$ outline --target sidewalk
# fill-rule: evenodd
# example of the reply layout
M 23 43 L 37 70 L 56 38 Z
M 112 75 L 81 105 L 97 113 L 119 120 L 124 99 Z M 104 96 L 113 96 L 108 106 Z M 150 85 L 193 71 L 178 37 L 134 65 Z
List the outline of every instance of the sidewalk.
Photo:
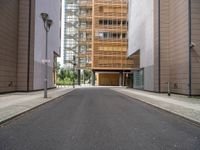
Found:
M 157 107 L 163 109 L 167 111 L 178 115 L 193 121 L 196 122 L 200 123 L 200 99 L 194 98 L 189 98 L 186 96 L 173 94 L 169 97 L 168 98 L 167 94 L 161 94 L 143 91 L 133 89 L 129 89 L 122 87 L 115 87 L 110 89 L 126 95 L 128 96 L 139 100 Z
M 58 88 L 54 89 L 48 90 L 48 98 L 46 99 L 43 98 L 44 91 L 31 92 L 27 93 L 28 92 L 18 92 L 5 94 L 1 94 L 0 97 L 0 123 L 1 123 L 12 118 L 38 106 L 42 104 L 55 99 L 63 95 L 72 91 L 74 89 L 70 88 Z

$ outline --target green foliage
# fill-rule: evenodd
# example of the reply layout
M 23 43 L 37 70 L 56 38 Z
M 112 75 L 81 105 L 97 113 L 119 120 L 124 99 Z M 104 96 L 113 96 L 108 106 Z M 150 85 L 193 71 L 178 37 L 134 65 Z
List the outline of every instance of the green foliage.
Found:
M 90 80 L 91 76 L 91 71 L 89 70 L 84 70 L 84 75 L 85 81 L 86 81 Z
M 59 74 L 58 75 L 59 79 L 63 81 L 63 79 L 64 81 L 67 76 L 67 73 L 65 69 L 63 68 L 61 68 Z
M 73 84 L 73 80 L 72 82 L 71 80 L 66 78 L 67 79 L 63 80 L 57 79 L 56 84 L 59 85 L 72 85 Z
M 57 76 L 58 75 L 61 68 L 61 64 L 58 62 L 56 62 L 55 68 Z
M 73 81 L 77 79 L 77 74 L 76 72 L 74 73 L 73 69 L 69 69 L 61 68 L 60 69 L 57 76 L 58 77 L 56 83 L 58 85 L 73 85 Z
M 73 68 L 66 68 L 60 67 L 60 65 L 58 62 L 56 69 L 57 77 L 56 84 L 59 85 L 73 85 L 73 82 L 76 81 L 77 81 L 77 77 L 78 77 L 77 71 L 74 72 Z M 81 78 L 82 76 L 82 80 L 84 77 L 85 82 L 83 82 L 83 83 L 87 82 L 85 83 L 90 83 L 91 81 L 91 76 L 92 74 L 90 70 L 84 70 L 82 73 Z

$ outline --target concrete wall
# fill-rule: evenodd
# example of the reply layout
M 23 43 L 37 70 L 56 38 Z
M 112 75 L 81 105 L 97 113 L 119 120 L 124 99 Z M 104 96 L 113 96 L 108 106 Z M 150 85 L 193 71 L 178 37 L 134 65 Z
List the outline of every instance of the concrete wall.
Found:
M 18 28 L 18 56 L 17 71 L 17 91 L 23 91 L 32 90 L 33 84 L 32 86 L 33 80 L 33 76 L 32 78 L 33 72 L 33 60 L 34 56 L 33 54 L 34 52 L 32 46 L 33 48 L 33 43 L 34 23 L 34 18 L 33 20 L 34 14 L 34 10 L 35 12 L 34 5 L 34 0 L 32 0 L 31 9 L 29 9 L 30 4 L 28 3 L 31 1 L 27 0 L 20 0 L 19 3 L 19 9 Z M 31 15 L 31 18 L 28 17 Z M 28 66 L 29 64 L 29 68 L 28 70 Z M 28 71 L 29 69 L 29 73 L 28 75 Z M 30 46 L 29 44 L 30 41 Z M 29 89 L 28 87 L 29 85 Z
M 19 21 L 18 28 L 18 53 L 17 74 L 17 90 L 21 91 L 26 90 L 27 90 L 27 82 L 28 74 L 27 70 L 28 66 L 28 51 L 29 47 L 28 43 L 29 39 L 29 1 L 27 0 L 20 0 L 19 3 L 19 18 L 18 23 Z
M 195 43 L 195 47 L 192 50 L 192 94 L 196 95 L 200 95 L 200 1 L 198 0 L 191 0 L 192 16 L 191 15 L 192 23 L 192 42 Z
M 160 3 L 160 92 L 166 92 L 167 90 L 167 82 L 169 82 L 169 65 L 170 61 L 169 56 L 169 41 L 170 37 L 169 36 L 170 32 L 169 25 L 169 18 L 170 20 L 169 12 L 170 14 L 169 5 L 169 0 L 161 0 Z
M 61 12 L 61 1 L 59 0 L 36 0 L 35 7 L 36 11 L 35 12 L 35 34 L 34 55 L 34 90 L 38 89 L 42 89 L 44 86 L 44 74 L 45 66 L 42 62 L 42 61 L 45 57 L 45 39 L 46 41 L 45 31 L 43 26 L 43 22 L 40 16 L 41 13 L 44 12 L 48 13 L 50 18 L 53 20 L 53 24 L 50 30 L 48 38 L 48 57 L 51 61 L 48 65 L 48 70 L 49 68 L 48 75 L 48 87 L 52 87 L 54 86 L 53 79 L 53 63 L 54 53 L 55 51 L 58 55 L 60 52 L 60 44 L 61 46 L 60 39 L 60 22 L 61 16 L 60 18 Z
M 158 68 L 159 62 L 158 50 L 159 48 L 159 30 L 160 32 L 159 27 L 159 21 L 158 17 L 159 19 L 158 6 L 158 0 L 154 0 L 154 2 L 153 7 L 154 5 L 153 11 L 154 9 L 153 14 L 153 23 L 154 21 L 153 26 L 154 30 L 153 31 L 153 43 L 154 47 L 153 45 L 154 53 L 154 69 L 153 67 L 154 71 L 154 91 L 158 92 L 159 90 L 159 66 Z
M 170 82 L 171 86 L 170 87 L 172 91 L 172 92 L 177 93 L 184 94 L 188 94 L 189 89 L 188 87 L 189 81 L 188 76 L 189 78 L 189 33 L 188 10 L 188 0 L 169 0 L 169 43 L 170 61 L 169 59 L 170 67 Z
M 158 82 L 159 72 L 158 63 L 159 59 L 158 57 L 159 41 L 160 43 L 160 92 L 167 92 L 167 82 L 169 82 L 171 91 L 175 93 L 188 94 L 188 85 L 189 81 L 188 77 L 189 59 L 189 39 L 188 8 L 188 0 L 183 1 L 177 0 L 161 0 L 160 3 L 160 39 L 158 39 L 159 31 L 158 24 L 159 26 L 158 17 L 159 19 L 158 6 L 158 0 L 154 0 L 154 52 L 155 60 L 154 58 L 155 65 L 154 69 L 155 79 L 155 91 L 158 91 L 158 87 L 159 83 Z
M 153 81 L 154 77 L 154 66 L 147 66 L 149 67 L 145 67 L 144 70 L 144 89 L 150 91 L 154 91 L 154 79 Z
M 139 0 L 141 1 L 135 0 L 129 0 L 129 31 L 128 35 L 129 41 L 128 46 L 129 44 L 128 50 L 128 54 L 130 55 L 134 53 L 139 50 L 140 50 L 140 68 L 144 68 L 144 86 L 145 90 L 148 90 L 153 91 L 154 89 L 153 67 L 154 63 L 153 42 L 153 1 L 145 0 Z
M 17 65 L 17 49 L 18 23 L 18 15 L 19 11 L 18 10 L 18 5 L 19 7 L 18 1 L 14 0 L 0 0 L 0 93 L 3 92 L 15 91 L 16 89 L 16 85 L 17 77 L 16 79 Z

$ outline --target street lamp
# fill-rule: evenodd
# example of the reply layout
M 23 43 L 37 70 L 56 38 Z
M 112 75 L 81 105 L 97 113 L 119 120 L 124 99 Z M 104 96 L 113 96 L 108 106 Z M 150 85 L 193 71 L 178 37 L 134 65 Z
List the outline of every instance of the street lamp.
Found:
M 48 53 L 47 55 L 48 49 L 48 33 L 50 30 L 50 28 L 53 22 L 52 20 L 47 17 L 49 17 L 47 13 L 41 13 L 41 16 L 44 24 L 44 28 L 46 32 L 46 44 L 45 59 L 44 61 L 45 65 L 45 72 L 44 87 L 44 98 L 47 98 L 47 80 L 48 66 L 48 62 L 50 62 L 46 59 L 48 59 Z

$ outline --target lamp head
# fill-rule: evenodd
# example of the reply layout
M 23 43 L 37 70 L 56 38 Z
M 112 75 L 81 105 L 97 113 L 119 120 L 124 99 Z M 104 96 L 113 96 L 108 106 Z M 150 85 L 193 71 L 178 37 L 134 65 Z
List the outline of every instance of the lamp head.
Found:
M 47 19 L 47 26 L 50 28 L 53 23 L 53 20 L 49 19 Z
M 44 22 L 48 19 L 48 14 L 46 13 L 41 13 L 41 16 Z

